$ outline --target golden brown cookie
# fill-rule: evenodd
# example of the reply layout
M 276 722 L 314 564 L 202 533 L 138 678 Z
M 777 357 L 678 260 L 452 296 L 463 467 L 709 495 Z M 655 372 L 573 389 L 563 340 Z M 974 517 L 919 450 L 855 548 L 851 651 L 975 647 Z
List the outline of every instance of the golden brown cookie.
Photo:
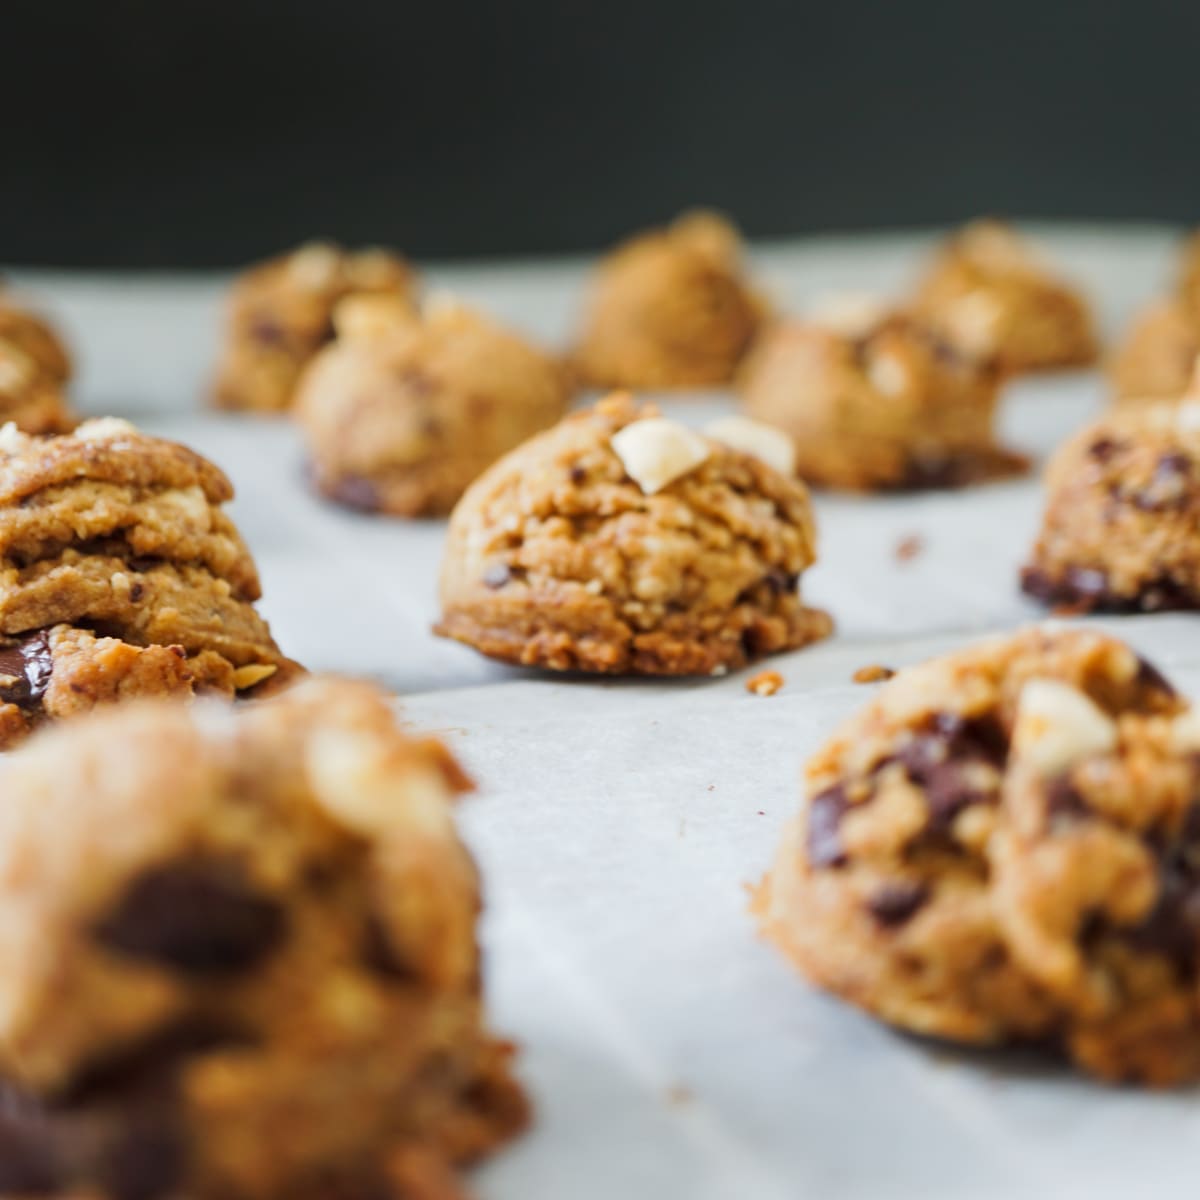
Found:
M 1090 1071 L 1106 1079 L 1169 1085 L 1200 1079 L 1200 720 L 1194 709 L 1177 717 L 1122 715 L 1114 722 L 1071 689 L 1031 684 L 1022 700 L 1005 785 L 1004 818 L 991 848 L 997 916 L 1013 958 L 1066 1014 L 1064 1026 L 1071 1054 Z
M 401 734 L 386 701 L 369 687 L 315 679 L 272 701 L 239 711 L 145 702 L 80 720 L 39 737 L 5 761 L 0 862 L 0 948 L 16 969 L 0 979 L 0 1192 L 9 1196 L 295 1200 L 386 1196 L 401 1200 L 460 1200 L 454 1166 L 478 1158 L 522 1129 L 528 1106 L 508 1070 L 512 1049 L 485 1029 L 475 928 L 481 901 L 476 870 L 456 831 L 451 802 L 466 780 L 443 745 Z
M 958 486 L 1024 471 L 1026 459 L 997 445 L 993 430 L 1000 379 L 993 366 L 958 349 L 913 316 L 865 301 L 853 306 L 842 304 L 807 319 L 778 323 L 763 335 L 740 372 L 738 386 L 745 412 L 788 433 L 795 441 L 798 473 L 812 484 L 863 491 Z
M 1036 599 L 1081 610 L 1148 611 L 1200 608 L 1200 403 L 1167 403 L 1120 407 L 1073 438 L 1057 452 L 1046 469 L 1047 500 L 1041 531 L 1021 581 L 1024 590 Z
M 563 416 L 568 398 L 566 372 L 558 363 L 514 333 L 453 302 L 429 306 L 423 315 L 412 314 L 392 297 L 369 296 L 344 300 L 335 314 L 339 338 L 319 354 L 303 376 L 297 394 L 297 415 L 308 444 L 313 484 L 326 496 L 350 507 L 405 516 L 446 514 L 473 480 L 496 459 Z
M 1184 711 L 1184 703 L 1157 671 L 1123 644 L 1096 632 L 1042 628 L 1027 629 L 900 672 L 807 764 L 803 811 L 787 831 L 772 869 L 754 896 L 754 908 L 764 931 L 817 983 L 871 1013 L 912 1032 L 972 1044 L 1058 1040 L 1089 1071 L 1166 1083 L 1157 1052 L 1129 1053 L 1127 1033 L 1095 1025 L 1074 991 L 1050 985 L 1051 964 L 1032 936 L 1015 931 L 1022 921 L 1041 921 L 1044 901 L 1055 893 L 1065 898 L 1088 885 L 1098 913 L 1110 907 L 1137 938 L 1153 904 L 1154 887 L 1127 894 L 1125 877 L 1100 855 L 1088 880 L 1088 865 L 1013 839 L 1039 835 L 1020 813 L 1029 802 L 1024 763 L 1036 762 L 1052 781 L 1074 762 L 1110 752 L 1117 721 L 1164 719 Z M 1200 1024 L 1196 1020 L 1195 937 L 1189 974 L 1170 975 L 1175 998 L 1191 988 L 1190 1058 L 1200 1063 Z M 1114 991 L 1107 1014 L 1132 1018 L 1142 998 Z M 1178 1038 L 1177 1026 L 1171 1020 L 1146 1033 L 1160 1047 Z M 1136 965 L 1123 979 L 1133 981 L 1171 966 L 1161 959 Z M 1091 934 L 1083 917 L 1068 930 L 1073 941 L 1086 945 Z
M 452 516 L 441 584 L 442 617 L 435 631 L 510 663 L 613 674 L 683 675 L 719 674 L 770 653 L 798 648 L 831 632 L 830 618 L 802 604 L 797 581 L 815 559 L 815 529 L 805 487 L 756 455 L 686 429 L 617 394 L 538 436 L 494 465 L 469 489 Z
M 642 234 L 618 246 L 600 263 L 574 353 L 574 363 L 584 383 L 599 388 L 665 389 L 714 386 L 728 383 L 766 317 L 766 306 L 746 277 L 739 234 L 727 221 L 713 213 L 699 212 L 684 215 L 667 228 Z
M 1117 401 L 1137 403 L 1177 398 L 1186 392 L 1200 361 L 1200 320 L 1192 316 L 1185 304 L 1175 299 L 1164 299 L 1153 304 L 1137 317 L 1114 353 L 1109 366 L 1109 372 Z
M 339 302 L 350 295 L 387 295 L 408 306 L 415 302 L 416 281 L 411 268 L 400 258 L 381 248 L 352 252 L 330 243 L 313 242 L 248 270 L 237 280 L 230 295 L 225 342 L 213 392 L 213 401 L 220 408 L 278 413 L 292 407 L 297 379 L 318 350 L 334 337 L 332 313 Z
M 53 328 L 43 319 L 19 307 L 0 293 L 0 424 L 11 421 L 22 431 L 33 434 L 66 432 L 75 422 L 66 400 L 65 391 L 71 375 L 71 362 L 65 346 Z
M 1091 365 L 1099 354 L 1091 310 L 1080 292 L 1054 275 L 1008 225 L 990 220 L 970 223 L 946 243 L 918 288 L 914 302 L 917 313 L 950 342 L 976 356 L 991 359 L 1004 374 Z
M 257 570 L 246 546 L 221 506 L 233 496 L 230 482 L 214 465 L 181 445 L 146 436 L 122 420 L 88 420 L 71 435 L 37 438 L 7 428 L 0 436 L 0 747 L 9 746 L 41 722 L 136 694 L 261 694 L 289 681 L 299 669 L 280 652 L 254 605 L 261 593 Z

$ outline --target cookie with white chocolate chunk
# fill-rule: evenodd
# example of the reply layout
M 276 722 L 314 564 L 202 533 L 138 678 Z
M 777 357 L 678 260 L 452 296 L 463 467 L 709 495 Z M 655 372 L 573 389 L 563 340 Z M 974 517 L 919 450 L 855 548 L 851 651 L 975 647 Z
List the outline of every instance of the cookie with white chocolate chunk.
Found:
M 444 745 L 400 732 L 386 699 L 364 685 L 318 678 L 236 714 L 205 701 L 195 707 L 143 701 L 48 731 L 0 763 L 5 792 L 0 843 L 0 947 L 15 965 L 0 982 L 0 1195 L 102 1200 L 367 1200 L 462 1200 L 458 1171 L 522 1130 L 529 1107 L 511 1072 L 512 1048 L 487 1029 L 476 928 L 481 902 L 477 871 L 454 826 L 453 799 L 469 784 Z
M 1104 1078 L 1162 1085 L 1200 1076 L 1200 742 L 1195 715 L 1156 669 L 1119 641 L 1091 631 L 1044 626 L 993 639 L 898 673 L 807 765 L 805 801 L 753 903 L 763 929 L 814 982 L 890 1023 L 915 1033 L 981 1046 L 1033 1041 L 1057 1044 L 1083 1068 Z
M 109 418 L 86 422 L 70 435 L 34 439 L 7 425 L 0 433 L 0 747 L 9 746 L 47 719 L 70 716 L 99 704 L 140 695 L 259 694 L 287 682 L 299 669 L 280 652 L 254 605 L 261 593 L 257 571 L 246 545 L 222 506 L 234 495 L 227 477 L 213 464 L 182 445 L 144 435 L 126 422 Z
M 827 635 L 833 626 L 826 613 L 804 606 L 798 591 L 800 576 L 815 560 L 815 529 L 805 486 L 765 460 L 783 463 L 788 441 L 770 429 L 743 424 L 726 439 L 757 442 L 755 454 L 663 418 L 624 395 L 614 395 L 534 438 L 496 463 L 469 489 L 452 516 L 441 584 L 442 616 L 436 631 L 504 661 L 559 670 L 656 675 L 719 674 L 771 653 L 794 649 Z
M 795 469 L 813 485 L 860 491 L 956 487 L 1022 471 L 1026 460 L 997 443 L 994 429 L 1000 379 L 992 364 L 957 348 L 911 314 L 866 297 L 832 298 L 803 318 L 779 322 L 764 334 L 742 367 L 738 382 L 743 407 L 750 416 L 784 430 L 794 443 Z

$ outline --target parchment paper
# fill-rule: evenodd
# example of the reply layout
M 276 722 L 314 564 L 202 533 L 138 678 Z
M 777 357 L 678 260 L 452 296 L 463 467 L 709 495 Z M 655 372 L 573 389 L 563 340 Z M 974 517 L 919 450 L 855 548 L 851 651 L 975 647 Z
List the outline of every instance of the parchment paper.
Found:
M 213 356 L 222 279 L 136 279 L 22 272 L 16 277 L 67 323 L 83 359 L 82 407 L 126 415 L 209 454 L 231 473 L 240 493 L 234 511 L 263 569 L 266 611 L 284 649 L 313 668 L 374 676 L 400 691 L 406 720 L 444 735 L 481 784 L 461 808 L 462 826 L 483 867 L 489 902 L 483 931 L 494 1024 L 523 1043 L 521 1069 L 539 1108 L 535 1131 L 476 1175 L 486 1200 L 738 1200 L 1193 1194 L 1200 1155 L 1200 1092 L 1157 1095 L 1101 1087 L 1030 1057 L 958 1053 L 897 1035 L 812 990 L 757 939 L 745 912 L 744 885 L 760 875 L 797 800 L 798 766 L 835 724 L 868 698 L 871 688 L 849 682 L 855 667 L 876 662 L 898 667 L 1042 615 L 1016 593 L 1015 574 L 1036 527 L 1041 500 L 1037 478 L 963 492 L 879 500 L 818 497 L 822 563 L 804 580 L 805 593 L 837 616 L 835 640 L 773 662 L 788 682 L 774 698 L 748 695 L 744 676 L 663 684 L 545 677 L 499 667 L 429 635 L 444 525 L 357 517 L 316 502 L 302 489 L 300 444 L 287 422 L 211 416 L 196 404 Z M 913 274 L 928 237 L 820 241 L 762 248 L 755 259 L 785 305 L 838 288 L 897 287 Z M 1056 229 L 1047 232 L 1052 251 L 1094 290 L 1110 330 L 1166 281 L 1172 239 L 1166 230 Z M 580 263 L 432 269 L 431 279 L 549 341 L 565 336 L 579 294 Z M 1018 384 L 1006 400 L 1006 435 L 1039 457 L 1103 405 L 1099 375 L 1077 374 Z M 1101 622 L 1131 641 L 1187 690 L 1200 691 L 1200 627 L 1192 616 L 1166 616 Z M 668 411 L 699 422 L 731 402 L 711 396 L 668 403 Z M 896 558 L 899 541 L 916 536 L 923 550 L 907 563 Z

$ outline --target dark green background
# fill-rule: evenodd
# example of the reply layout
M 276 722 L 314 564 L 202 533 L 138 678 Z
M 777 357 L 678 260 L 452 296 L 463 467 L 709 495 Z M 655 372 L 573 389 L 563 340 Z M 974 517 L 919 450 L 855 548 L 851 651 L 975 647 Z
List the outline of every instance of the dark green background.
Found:
M 699 201 L 727 208 L 756 236 L 946 222 L 984 210 L 1026 216 L 1200 220 L 1200 5 L 1189 0 L 1017 0 L 995 5 L 956 0 L 806 4 L 664 0 L 513 0 L 505 4 L 391 4 L 377 0 L 59 2 L 4 4 L 0 21 L 4 131 L 0 146 L 0 262 L 164 267 L 233 264 L 316 233 L 401 246 L 420 257 L 593 250 L 632 228 Z

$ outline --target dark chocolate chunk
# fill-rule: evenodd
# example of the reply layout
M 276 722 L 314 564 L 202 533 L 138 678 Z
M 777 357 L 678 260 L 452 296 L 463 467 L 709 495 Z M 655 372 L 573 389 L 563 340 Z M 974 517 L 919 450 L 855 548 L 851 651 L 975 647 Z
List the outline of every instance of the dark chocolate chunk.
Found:
M 387 979 L 399 982 L 412 982 L 420 978 L 397 952 L 382 919 L 375 913 L 368 915 L 362 946 L 363 961 L 373 972 Z
M 97 1176 L 105 1194 L 115 1200 L 158 1200 L 162 1197 L 174 1194 L 185 1173 L 187 1158 L 185 1142 L 179 1130 L 163 1116 L 142 1116 L 121 1132 L 120 1136 L 103 1151 L 96 1167 Z
M 497 562 L 488 565 L 483 572 L 482 581 L 487 588 L 495 590 L 503 587 L 510 581 L 512 574 L 507 564 L 501 562 Z
M 252 340 L 263 346 L 278 347 L 283 346 L 288 341 L 286 331 L 273 318 L 258 315 L 251 323 L 249 327 L 250 336 Z
M 362 512 L 375 513 L 381 510 L 381 501 L 378 491 L 372 482 L 361 477 L 347 476 L 336 480 L 323 488 L 328 497 L 345 506 Z
M 0 1105 L 0 1193 L 6 1196 L 47 1195 L 63 1190 L 68 1182 L 66 1169 L 51 1126 L 45 1116 L 9 1094 L 6 1087 L 4 1101 Z
M 1052 820 L 1057 817 L 1070 818 L 1088 817 L 1092 815 L 1091 809 L 1078 791 L 1071 782 L 1068 776 L 1064 774 L 1051 781 L 1046 790 L 1046 813 Z
M 1134 596 L 1110 592 L 1106 574 L 1095 568 L 1068 568 L 1060 578 L 1052 578 L 1040 568 L 1026 567 L 1021 572 L 1021 587 L 1026 594 L 1043 603 L 1055 605 L 1080 605 L 1089 610 L 1116 613 L 1127 613 L 1190 610 L 1200 609 L 1200 596 L 1189 587 L 1166 577 L 1148 582 Z
M 576 464 L 570 467 L 569 472 L 569 478 L 572 483 L 576 485 L 580 485 L 584 483 L 587 478 L 587 470 L 580 465 Z
M 1162 453 L 1158 459 L 1151 480 L 1143 489 L 1133 494 L 1130 499 L 1134 506 L 1144 511 L 1163 511 L 1183 507 L 1187 502 L 1192 492 L 1192 462 L 1189 455 L 1176 451 Z
M 1088 448 L 1089 455 L 1100 463 L 1107 463 L 1118 453 L 1125 448 L 1125 444 L 1115 439 L 1105 436 L 1101 436 L 1092 442 Z
M 771 567 L 764 577 L 764 581 L 772 592 L 783 595 L 791 594 L 795 592 L 799 582 L 799 574 L 786 572 L 779 568 Z
M 34 708 L 39 704 L 50 682 L 53 664 L 48 632 L 42 629 L 16 646 L 0 649 L 0 676 L 12 677 L 16 682 L 0 688 L 0 700 L 17 705 L 26 710 Z
M 243 973 L 271 954 L 284 940 L 287 916 L 277 903 L 256 893 L 238 863 L 221 860 L 179 862 L 147 870 L 130 885 L 115 910 L 98 923 L 94 932 L 98 940 L 110 949 L 138 959 L 144 959 L 190 976 L 225 976 Z
M 840 838 L 840 823 L 851 803 L 843 785 L 836 784 L 814 796 L 809 804 L 806 834 L 806 848 L 809 865 L 820 868 L 844 866 L 848 859 Z
M 1178 695 L 1177 690 L 1155 665 L 1139 655 L 1138 660 L 1137 681 L 1144 686 L 1162 691 L 1170 698 Z
M 929 897 L 929 889 L 926 885 L 913 881 L 893 881 L 883 885 L 872 894 L 867 903 L 868 909 L 880 924 L 889 927 L 899 926 L 907 921 L 922 907 Z

